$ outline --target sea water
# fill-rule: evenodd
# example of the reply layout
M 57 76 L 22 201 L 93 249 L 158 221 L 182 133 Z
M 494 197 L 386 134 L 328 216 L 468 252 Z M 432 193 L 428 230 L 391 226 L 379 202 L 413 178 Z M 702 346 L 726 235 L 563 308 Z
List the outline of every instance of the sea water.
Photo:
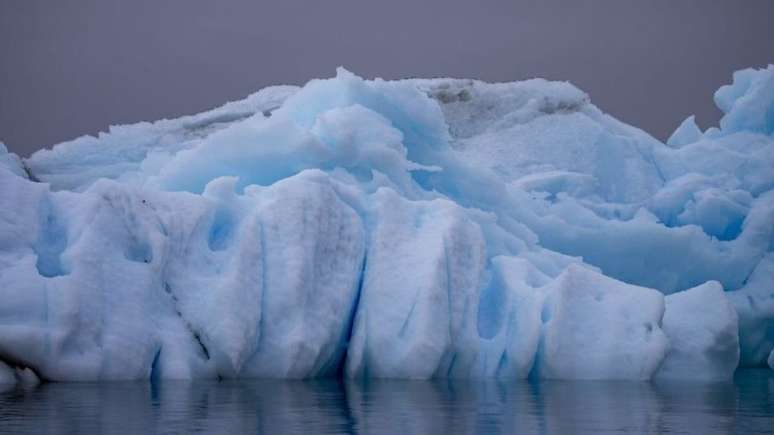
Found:
M 344 433 L 407 434 L 594 433 L 636 433 L 749 434 L 774 432 L 774 370 L 739 370 L 733 382 L 720 383 L 564 381 L 420 381 L 374 380 L 358 382 L 336 380 L 292 381 L 257 380 L 237 381 L 74 383 L 48 383 L 32 388 L 16 387 L 0 393 L 0 433 L 76 433 L 80 434 L 189 433 L 227 434 L 244 433 L 274 434 L 289 433 L 324 434 Z

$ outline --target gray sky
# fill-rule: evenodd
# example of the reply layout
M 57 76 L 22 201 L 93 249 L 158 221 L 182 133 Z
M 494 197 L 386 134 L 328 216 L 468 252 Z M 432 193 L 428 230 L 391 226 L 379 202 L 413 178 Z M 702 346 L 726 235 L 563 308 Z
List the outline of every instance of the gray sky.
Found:
M 719 114 L 711 101 L 715 88 L 729 81 L 732 70 L 774 62 L 774 1 L 768 0 L 578 0 L 574 1 L 438 0 L 215 1 L 193 0 L 0 0 L 0 139 L 22 156 L 58 142 L 107 129 L 108 125 L 194 113 L 246 95 L 269 84 L 301 84 L 312 78 L 332 76 L 339 64 L 362 76 L 387 78 L 445 76 L 478 78 L 490 81 L 508 81 L 536 77 L 569 80 L 591 94 L 592 101 L 606 111 L 663 139 L 689 114 L 696 113 L 700 126 L 716 124 Z

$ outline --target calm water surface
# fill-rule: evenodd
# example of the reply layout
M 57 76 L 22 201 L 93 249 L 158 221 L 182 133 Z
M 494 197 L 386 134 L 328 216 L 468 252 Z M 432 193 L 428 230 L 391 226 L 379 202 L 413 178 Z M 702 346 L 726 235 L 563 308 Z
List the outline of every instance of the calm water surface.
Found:
M 774 370 L 741 370 L 732 383 L 698 384 L 671 384 L 620 382 L 524 382 L 374 381 L 358 383 L 334 381 L 253 381 L 134 383 L 52 383 L 29 389 L 17 387 L 0 393 L 0 433 L 71 433 L 75 434 L 194 433 L 223 434 L 248 433 L 276 434 L 289 433 L 324 434 L 334 433 L 425 434 L 477 433 L 482 434 L 521 433 L 567 434 L 582 433 L 683 433 L 698 434 L 737 433 L 741 434 L 774 433 Z

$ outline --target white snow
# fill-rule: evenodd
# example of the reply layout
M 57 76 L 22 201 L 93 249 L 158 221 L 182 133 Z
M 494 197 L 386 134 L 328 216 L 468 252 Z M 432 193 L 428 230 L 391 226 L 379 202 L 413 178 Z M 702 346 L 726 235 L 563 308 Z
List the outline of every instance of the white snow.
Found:
M 415 378 L 464 377 L 595 379 L 727 379 L 737 365 L 763 366 L 774 346 L 774 68 L 739 71 L 714 97 L 724 114 L 719 127 L 700 132 L 692 116 L 685 120 L 666 144 L 601 112 L 585 93 L 568 83 L 541 80 L 492 84 L 460 79 L 364 80 L 341 68 L 334 79 L 313 80 L 303 87 L 271 87 L 212 111 L 173 120 L 114 127 L 96 137 L 84 136 L 21 160 L 0 144 L 0 301 L 0 377 L 20 377 L 8 367 L 23 367 L 49 380 L 80 380 L 346 376 Z

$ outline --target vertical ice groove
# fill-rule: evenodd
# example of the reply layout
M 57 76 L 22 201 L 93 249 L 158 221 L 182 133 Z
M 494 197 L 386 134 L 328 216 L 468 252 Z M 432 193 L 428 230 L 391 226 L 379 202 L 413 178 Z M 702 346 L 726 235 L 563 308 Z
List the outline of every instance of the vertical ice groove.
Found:
M 40 275 L 49 278 L 65 275 L 66 272 L 62 265 L 61 256 L 68 244 L 66 229 L 47 194 L 42 200 L 39 213 L 40 217 L 40 233 L 34 247 L 37 256 L 36 267 Z

